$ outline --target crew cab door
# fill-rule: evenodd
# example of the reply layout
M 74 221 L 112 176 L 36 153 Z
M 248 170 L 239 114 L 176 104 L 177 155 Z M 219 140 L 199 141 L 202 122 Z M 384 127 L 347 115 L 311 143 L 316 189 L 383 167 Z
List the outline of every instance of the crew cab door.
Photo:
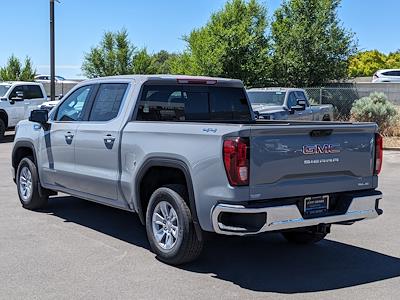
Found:
M 9 113 L 9 126 L 16 126 L 18 122 L 24 119 L 25 113 L 25 109 L 24 96 L 25 98 L 24 90 L 24 86 L 22 85 L 18 85 L 13 88 L 8 97 L 9 103 L 8 111 Z
M 96 96 L 92 102 L 90 111 L 85 122 L 80 123 L 75 138 L 75 150 L 76 174 L 78 181 L 78 187 L 81 192 L 112 200 L 117 202 L 117 188 L 119 169 L 119 155 L 120 133 L 122 129 L 123 123 L 118 116 L 123 113 L 120 109 L 128 87 L 128 83 L 105 83 L 97 86 Z
M 292 91 L 294 92 L 289 92 L 287 103 L 288 109 L 293 111 L 291 115 L 289 115 L 289 119 L 294 120 L 309 120 L 309 121 L 313 120 L 313 112 L 304 93 L 300 91 Z M 295 105 L 296 107 L 298 99 L 299 100 L 303 100 L 306 102 L 306 106 L 301 110 L 292 110 Z
M 31 111 L 38 108 L 38 106 L 42 104 L 45 101 L 43 92 L 40 86 L 36 84 L 33 84 L 29 85 L 25 85 L 24 88 L 24 119 L 27 119 L 29 116 Z
M 91 96 L 94 89 L 94 85 L 88 85 L 79 88 L 70 94 L 61 104 L 50 121 L 50 127 L 48 131 L 44 132 L 44 137 L 41 141 L 40 151 L 42 175 L 41 180 L 46 184 L 75 190 L 78 183 L 75 167 L 75 141 L 76 131 L 85 114 Z

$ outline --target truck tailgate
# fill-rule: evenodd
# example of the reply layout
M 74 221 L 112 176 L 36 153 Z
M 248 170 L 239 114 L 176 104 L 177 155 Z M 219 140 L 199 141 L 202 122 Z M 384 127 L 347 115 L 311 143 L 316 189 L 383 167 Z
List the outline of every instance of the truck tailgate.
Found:
M 375 124 L 369 123 L 353 124 L 325 123 L 313 124 L 309 123 L 303 125 L 299 124 L 253 125 L 250 130 L 250 199 L 265 199 L 324 194 L 376 188 L 377 184 L 377 176 L 373 176 L 374 162 L 374 141 L 377 128 Z

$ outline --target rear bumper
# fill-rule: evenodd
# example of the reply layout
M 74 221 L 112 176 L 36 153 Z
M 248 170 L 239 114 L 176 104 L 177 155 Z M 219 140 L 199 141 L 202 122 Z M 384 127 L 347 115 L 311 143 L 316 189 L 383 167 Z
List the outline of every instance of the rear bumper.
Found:
M 219 204 L 215 206 L 212 212 L 212 221 L 214 231 L 219 234 L 232 235 L 242 235 L 255 234 L 263 232 L 276 231 L 298 228 L 313 226 L 321 224 L 328 224 L 343 223 L 375 218 L 379 216 L 382 212 L 378 206 L 379 202 L 382 198 L 382 192 L 373 191 L 370 195 L 358 195 L 353 198 L 347 210 L 344 214 L 313 218 L 304 219 L 297 205 L 288 205 L 267 207 L 249 208 L 241 205 L 223 204 Z M 265 214 L 265 223 L 260 225 L 256 230 L 249 230 L 242 227 L 223 224 L 220 217 L 221 213 L 241 214 L 241 216 L 249 214 L 250 219 L 255 213 L 258 216 Z

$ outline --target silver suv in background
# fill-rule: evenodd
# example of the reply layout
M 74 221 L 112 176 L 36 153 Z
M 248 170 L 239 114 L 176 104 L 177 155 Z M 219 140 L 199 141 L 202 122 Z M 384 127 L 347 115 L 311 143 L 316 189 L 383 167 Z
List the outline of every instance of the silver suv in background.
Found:
M 396 82 L 400 82 L 400 69 L 387 69 L 383 70 L 379 70 L 373 75 L 373 79 L 372 82 L 375 83 L 385 83 Z

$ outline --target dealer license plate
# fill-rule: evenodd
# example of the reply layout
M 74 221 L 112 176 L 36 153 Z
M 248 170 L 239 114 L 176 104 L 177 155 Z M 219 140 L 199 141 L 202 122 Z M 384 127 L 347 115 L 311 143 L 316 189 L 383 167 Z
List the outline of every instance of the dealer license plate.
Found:
M 327 212 L 329 207 L 329 195 L 322 195 L 324 196 L 320 196 L 308 197 L 304 199 L 304 215 L 308 216 L 312 215 L 316 215 L 323 214 Z

